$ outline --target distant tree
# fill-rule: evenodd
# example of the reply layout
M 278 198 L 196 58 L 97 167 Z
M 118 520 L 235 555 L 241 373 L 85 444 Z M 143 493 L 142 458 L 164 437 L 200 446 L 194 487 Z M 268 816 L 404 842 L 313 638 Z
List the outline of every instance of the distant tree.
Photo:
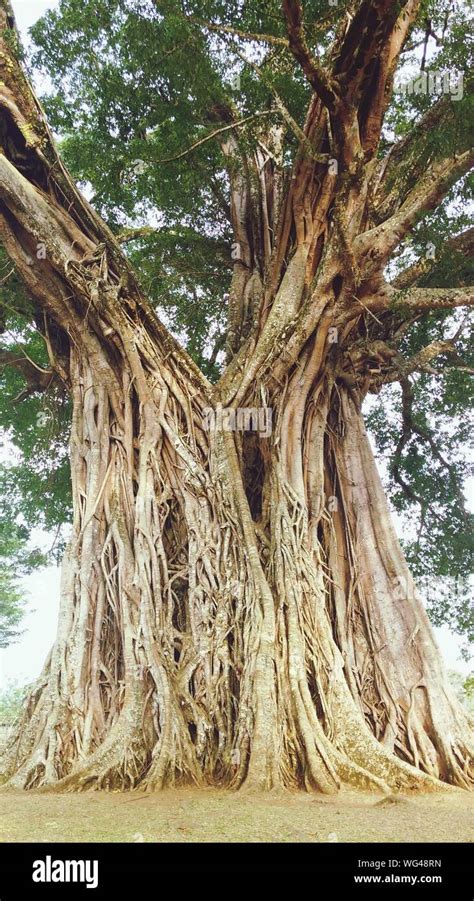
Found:
M 5 525 L 2 521 L 0 525 L 0 648 L 4 648 L 17 639 L 21 633 L 18 628 L 24 613 L 24 599 L 18 584 L 15 562 L 22 549 L 21 538 L 16 534 L 6 534 Z
M 27 691 L 27 687 L 15 681 L 10 681 L 7 685 L 0 690 L 0 722 L 2 725 L 15 723 L 18 719 L 20 715 L 23 703 L 25 699 Z
M 38 548 L 32 547 L 29 537 L 29 530 L 15 522 L 12 512 L 11 504 L 12 494 L 1 491 L 3 480 L 0 472 L 0 647 L 5 647 L 18 639 L 22 633 L 19 629 L 25 610 L 25 601 L 24 592 L 20 583 L 20 577 L 43 565 L 46 561 L 46 557 Z

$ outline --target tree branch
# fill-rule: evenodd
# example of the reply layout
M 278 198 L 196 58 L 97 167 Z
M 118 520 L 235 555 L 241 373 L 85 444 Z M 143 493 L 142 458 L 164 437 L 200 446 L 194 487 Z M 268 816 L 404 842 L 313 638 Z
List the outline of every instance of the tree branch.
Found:
M 255 113 L 242 119 L 233 121 L 226 125 L 214 130 L 210 133 L 195 142 L 183 151 L 172 157 L 155 160 L 152 161 L 157 164 L 162 164 L 172 162 L 182 158 L 217 135 L 242 125 L 256 118 L 270 115 L 276 111 L 273 109 Z M 250 62 L 244 58 L 246 63 L 250 65 Z
M 413 412 L 414 390 L 408 378 L 403 378 L 401 382 L 402 390 L 402 411 L 403 429 L 395 453 L 393 465 L 393 474 L 395 479 L 407 495 L 421 504 L 422 508 L 426 506 L 425 502 L 418 497 L 400 475 L 401 452 L 411 436 L 415 434 L 430 446 L 433 455 L 448 473 L 462 513 L 465 514 L 465 498 L 459 484 L 455 467 L 446 460 L 433 437 L 432 431 L 427 427 L 420 426 L 414 419 Z
M 150 226 L 141 226 L 143 227 L 129 228 L 121 232 L 116 236 L 121 245 L 141 238 L 153 236 L 157 234 L 159 230 Z
M 257 33 L 246 31 L 230 26 L 210 22 L 194 16 L 185 15 L 184 18 L 190 23 L 198 25 L 210 31 L 220 34 L 235 36 L 243 40 L 262 42 L 270 45 L 288 47 L 288 41 L 286 38 L 274 35 Z
M 388 0 L 361 0 L 352 18 L 349 17 L 349 24 L 336 60 L 333 72 L 345 100 L 357 104 L 367 84 L 367 79 L 371 80 L 378 63 L 378 59 L 382 50 L 387 44 L 397 28 L 404 27 L 402 17 L 404 12 L 408 14 L 410 24 L 416 13 L 416 4 L 411 0 L 404 0 L 401 4 Z
M 435 274 L 439 260 L 426 257 L 424 257 L 409 266 L 398 275 L 391 284 L 396 288 L 402 290 L 414 286 L 423 276 Z M 474 253 L 474 226 L 472 228 L 447 241 L 446 246 L 446 251 L 451 254 L 461 254 L 469 259 Z
M 300 0 L 283 0 L 282 7 L 286 22 L 290 48 L 295 58 L 313 89 L 330 112 L 334 112 L 339 98 L 336 82 L 330 76 L 313 57 L 306 43 L 303 26 L 303 12 Z
M 376 297 L 372 303 L 367 303 L 368 308 L 374 311 L 397 307 L 405 308 L 412 313 L 413 311 L 428 312 L 439 309 L 449 309 L 464 306 L 474 306 L 474 287 L 454 288 L 414 288 L 398 291 L 387 285 L 388 294 L 382 302 Z
M 88 255 L 106 247 L 106 264 L 109 277 L 117 287 L 117 296 L 123 309 L 125 305 L 154 335 L 157 352 L 168 357 L 172 354 L 177 367 L 205 393 L 208 389 L 208 382 L 193 361 L 157 317 L 155 311 L 143 296 L 135 272 L 112 231 L 80 193 L 60 159 L 43 111 L 19 62 L 14 18 L 9 0 L 0 0 L 0 106 L 11 110 L 3 113 L 0 135 L 0 231 L 6 252 L 15 264 L 32 297 L 41 309 L 47 309 L 53 319 L 70 325 L 69 338 L 73 341 L 76 333 L 82 341 L 85 317 L 94 316 L 94 324 L 100 329 L 99 316 L 89 303 L 81 318 L 79 307 L 85 300 L 76 286 L 73 290 L 77 305 L 71 304 L 72 266 L 81 265 Z M 33 253 L 37 242 L 45 243 L 46 257 L 32 267 L 29 254 Z M 31 150 L 21 170 L 16 166 L 16 148 L 23 152 L 25 140 Z M 21 241 L 17 234 L 22 229 Z
M 397 61 L 417 14 L 420 4 L 420 0 L 408 0 L 400 14 L 389 36 L 384 43 L 379 56 L 379 61 L 369 79 L 361 104 L 362 113 L 360 126 L 362 145 L 365 151 L 371 155 L 376 151 L 380 138 L 384 116 L 390 100 Z
M 398 354 L 394 361 L 396 368 L 396 372 L 389 372 L 382 380 L 384 384 L 402 380 L 402 379 L 415 372 L 427 372 L 431 374 L 438 374 L 436 370 L 429 365 L 435 358 L 443 354 L 456 354 L 456 348 L 453 339 L 440 339 L 432 342 L 407 359 Z
M 355 254 L 364 275 L 367 279 L 383 267 L 396 247 L 421 217 L 425 213 L 437 206 L 455 182 L 468 172 L 474 164 L 474 150 L 470 149 L 458 156 L 442 160 L 432 165 L 421 180 L 409 194 L 397 213 L 380 225 L 362 234 L 355 242 Z
M 0 349 L 0 368 L 7 366 L 12 366 L 21 372 L 27 383 L 27 387 L 14 399 L 17 403 L 33 393 L 47 391 L 53 380 L 56 374 L 50 369 L 46 370 L 37 365 L 28 355 L 24 349 L 19 348 L 15 351 L 4 349 Z
M 413 187 L 426 171 L 431 162 L 425 151 L 426 143 L 433 140 L 434 131 L 442 132 L 454 115 L 454 107 L 450 98 L 443 96 L 422 116 L 409 133 L 391 147 L 381 164 L 375 177 L 376 185 L 373 198 L 374 216 L 377 223 L 385 221 L 397 211 L 405 200 Z M 460 133 L 461 144 L 456 148 L 457 152 L 464 152 L 470 145 L 465 141 L 469 137 L 467 128 Z
M 253 69 L 259 79 L 272 93 L 274 98 L 277 110 L 280 112 L 281 116 L 307 153 L 314 161 L 327 163 L 330 154 L 325 154 L 317 153 L 307 135 L 291 115 L 279 94 L 266 76 L 261 67 L 257 65 L 251 60 L 246 57 L 234 43 L 233 50 L 246 65 Z

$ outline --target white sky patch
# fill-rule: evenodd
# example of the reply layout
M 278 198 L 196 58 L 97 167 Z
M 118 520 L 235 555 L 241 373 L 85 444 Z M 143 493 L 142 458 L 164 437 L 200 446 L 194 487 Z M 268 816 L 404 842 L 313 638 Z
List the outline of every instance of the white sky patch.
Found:
M 56 8 L 59 4 L 59 0 L 12 0 L 12 5 L 18 28 L 22 36 L 24 43 L 28 43 L 28 29 L 49 9 Z

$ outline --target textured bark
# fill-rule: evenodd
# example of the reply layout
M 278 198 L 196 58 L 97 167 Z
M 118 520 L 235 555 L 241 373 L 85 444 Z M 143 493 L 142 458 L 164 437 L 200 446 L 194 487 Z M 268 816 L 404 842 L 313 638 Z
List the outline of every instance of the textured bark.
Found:
M 301 149 L 286 193 L 263 157 L 256 162 L 264 173 L 258 206 L 235 176 L 232 216 L 243 256 L 233 280 L 231 364 L 214 389 L 153 315 L 115 239 L 82 198 L 61 165 L 35 99 L 6 41 L 0 58 L 3 152 L 0 156 L 0 232 L 2 242 L 55 335 L 51 348 L 51 369 L 65 384 L 73 399 L 71 454 L 74 523 L 62 570 L 61 605 L 57 639 L 2 761 L 4 774 L 17 788 L 152 787 L 190 781 L 251 788 L 304 787 L 332 793 L 343 783 L 384 791 L 472 784 L 472 743 L 466 717 L 449 690 L 431 630 L 397 541 L 359 408 L 371 380 L 368 356 L 351 357 L 361 324 L 361 305 L 384 304 L 384 283 L 361 238 L 358 258 L 356 239 L 373 227 L 368 210 L 370 166 L 360 174 L 363 151 L 354 118 L 341 109 L 336 139 L 349 174 L 339 184 L 325 165 Z M 272 435 L 205 429 L 205 408 L 216 405 L 272 408 Z M 305 136 L 326 153 L 330 139 L 324 100 L 333 116 L 339 100 L 323 91 L 309 106 Z M 380 85 L 368 95 L 359 72 L 352 89 L 365 99 L 368 143 L 380 118 Z M 376 241 L 379 264 L 393 238 L 388 225 Z M 297 21 L 290 36 L 298 54 L 304 53 Z M 378 41 L 391 23 L 379 22 Z M 38 241 L 47 252 L 35 260 Z

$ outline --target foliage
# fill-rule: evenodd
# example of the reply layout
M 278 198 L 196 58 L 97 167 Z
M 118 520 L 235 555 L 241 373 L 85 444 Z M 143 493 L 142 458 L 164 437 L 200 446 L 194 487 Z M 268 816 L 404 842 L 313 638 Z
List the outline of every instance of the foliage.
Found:
M 474 674 L 470 673 L 467 677 L 455 670 L 450 670 L 448 673 L 449 680 L 458 698 L 464 705 L 470 713 L 474 715 Z
M 27 528 L 16 523 L 13 519 L 8 497 L 2 492 L 0 499 L 0 648 L 5 647 L 19 638 L 21 632 L 18 628 L 22 620 L 24 609 L 24 597 L 19 582 L 19 576 L 30 572 L 45 563 L 45 556 L 29 542 L 29 532 Z
M 0 724 L 9 724 L 16 721 L 20 713 L 23 702 L 27 692 L 28 687 L 15 681 L 10 681 L 0 691 Z

